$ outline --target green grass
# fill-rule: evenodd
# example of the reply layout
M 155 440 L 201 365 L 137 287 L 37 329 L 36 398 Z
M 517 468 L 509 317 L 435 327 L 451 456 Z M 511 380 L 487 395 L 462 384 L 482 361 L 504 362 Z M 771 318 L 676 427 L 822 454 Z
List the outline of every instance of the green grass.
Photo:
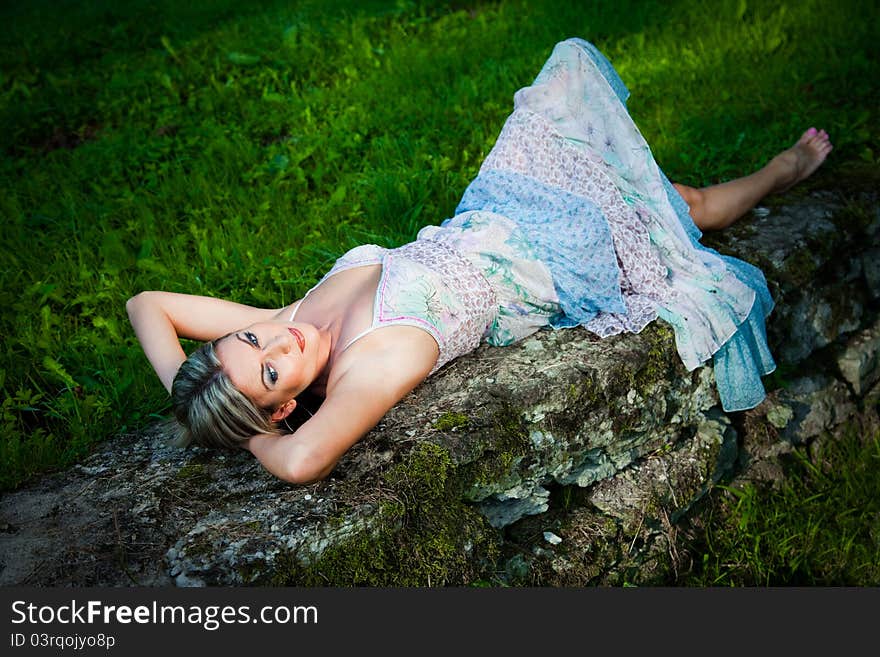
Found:
M 816 180 L 829 182 L 853 166 L 878 166 L 877 13 L 873 2 L 701 2 L 553 1 L 443 2 L 327 0 L 236 2 L 34 0 L 0 7 L 4 30 L 0 37 L 0 207 L 5 235 L 0 247 L 0 387 L 0 489 L 11 489 L 33 475 L 69 466 L 105 438 L 152 423 L 168 412 L 168 398 L 149 366 L 126 320 L 124 300 L 142 289 L 156 289 L 221 296 L 250 304 L 280 306 L 297 298 L 348 248 L 367 241 L 392 246 L 411 240 L 420 226 L 448 218 L 509 113 L 514 90 L 530 83 L 556 41 L 573 35 L 590 39 L 608 55 L 632 91 L 629 109 L 671 179 L 698 185 L 724 180 L 755 168 L 811 125 L 827 127 L 837 148 Z
M 880 586 L 880 434 L 866 440 L 853 429 L 841 440 L 828 440 L 818 455 L 809 458 L 801 452 L 795 452 L 784 482 L 776 488 L 759 487 L 753 484 L 738 488 L 719 488 L 714 491 L 710 509 L 691 547 L 701 558 L 679 584 L 693 586 Z

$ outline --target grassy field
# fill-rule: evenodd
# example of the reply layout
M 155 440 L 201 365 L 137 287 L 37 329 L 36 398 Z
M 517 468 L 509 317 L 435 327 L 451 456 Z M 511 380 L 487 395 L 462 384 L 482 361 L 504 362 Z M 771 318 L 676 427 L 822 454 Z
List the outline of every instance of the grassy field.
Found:
M 767 491 L 750 484 L 740 488 L 718 486 L 704 503 L 707 509 L 687 531 L 689 551 L 699 558 L 676 584 L 691 586 L 880 586 L 880 436 L 860 436 L 853 428 L 840 439 L 827 441 L 809 459 L 802 450 L 794 452 L 787 468 L 785 484 Z
M 448 218 L 510 111 L 515 90 L 530 83 L 556 42 L 572 35 L 591 40 L 610 57 L 632 92 L 629 109 L 670 179 L 696 185 L 721 181 L 751 170 L 814 124 L 828 129 L 836 146 L 831 159 L 810 184 L 828 184 L 850 168 L 880 165 L 878 13 L 870 1 L 574 2 L 442 2 L 325 0 L 238 2 L 34 0 L 0 7 L 0 91 L 3 131 L 0 135 L 0 205 L 5 227 L 0 253 L 0 299 L 2 412 L 0 416 L 0 490 L 13 488 L 32 475 L 67 466 L 86 454 L 97 441 L 153 423 L 168 412 L 168 398 L 142 354 L 125 316 L 125 300 L 142 289 L 156 289 L 221 296 L 249 304 L 281 306 L 303 294 L 344 250 L 366 241 L 392 246 L 412 239 L 420 226 Z

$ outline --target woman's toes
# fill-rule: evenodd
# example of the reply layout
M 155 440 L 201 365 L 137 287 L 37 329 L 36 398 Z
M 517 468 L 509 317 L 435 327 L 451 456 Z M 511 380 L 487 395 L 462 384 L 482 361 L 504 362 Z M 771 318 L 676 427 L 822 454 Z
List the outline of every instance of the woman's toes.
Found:
M 817 130 L 815 128 L 811 127 L 803 133 L 797 143 L 806 144 L 817 134 Z

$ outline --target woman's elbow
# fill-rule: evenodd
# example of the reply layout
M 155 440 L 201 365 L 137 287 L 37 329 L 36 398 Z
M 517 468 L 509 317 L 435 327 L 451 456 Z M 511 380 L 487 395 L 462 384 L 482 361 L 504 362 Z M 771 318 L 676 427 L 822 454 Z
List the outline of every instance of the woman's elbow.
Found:
M 136 313 L 138 309 L 142 307 L 148 302 L 151 295 L 150 291 L 142 291 L 129 298 L 126 302 L 126 310 L 129 317 Z
M 140 302 L 139 297 L 144 293 L 139 293 L 129 298 L 126 302 L 126 310 L 129 316 L 131 316 Z
M 318 482 L 327 476 L 328 472 L 326 473 L 322 470 L 307 467 L 302 464 L 295 464 L 285 468 L 283 472 L 279 473 L 279 477 L 283 480 L 289 483 L 299 485 L 304 485 Z
M 299 453 L 297 457 L 290 460 L 279 474 L 280 478 L 290 483 L 297 484 L 308 484 L 317 482 L 327 477 L 335 466 L 335 462 L 329 462 L 319 453 Z

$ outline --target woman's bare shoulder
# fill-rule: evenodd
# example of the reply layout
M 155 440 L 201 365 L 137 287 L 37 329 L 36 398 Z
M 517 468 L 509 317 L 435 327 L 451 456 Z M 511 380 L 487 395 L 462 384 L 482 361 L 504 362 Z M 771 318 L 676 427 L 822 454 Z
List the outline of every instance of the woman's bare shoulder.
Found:
M 376 328 L 359 339 L 341 352 L 331 364 L 331 369 L 327 379 L 326 396 L 354 387 L 372 386 L 382 389 L 410 389 L 426 378 L 433 368 L 439 356 L 439 348 L 435 339 L 425 330 L 413 326 L 396 325 Z

